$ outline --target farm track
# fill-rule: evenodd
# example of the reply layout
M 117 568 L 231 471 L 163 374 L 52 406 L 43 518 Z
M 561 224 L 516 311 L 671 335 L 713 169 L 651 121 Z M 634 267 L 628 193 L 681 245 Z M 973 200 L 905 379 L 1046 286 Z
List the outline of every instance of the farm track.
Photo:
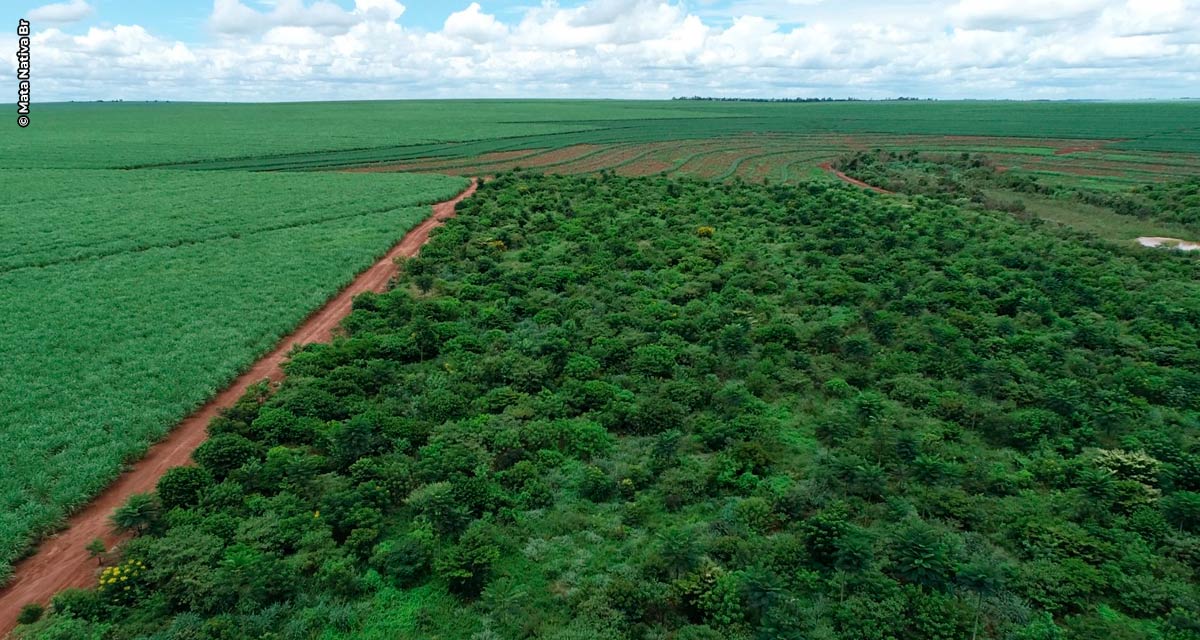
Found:
M 62 532 L 44 541 L 33 555 L 16 564 L 13 579 L 0 593 L 0 636 L 6 637 L 15 626 L 21 607 L 30 602 L 46 603 L 52 596 L 66 588 L 91 586 L 95 582 L 97 567 L 84 548 L 93 539 L 100 538 L 111 548 L 125 539 L 112 531 L 109 520 L 111 513 L 132 495 L 153 490 L 159 478 L 170 468 L 189 464 L 192 452 L 205 441 L 207 424 L 224 409 L 233 405 L 253 385 L 265 379 L 278 383 L 284 376 L 282 366 L 294 346 L 331 341 L 338 324 L 351 312 L 354 297 L 367 291 L 382 292 L 396 272 L 395 258 L 415 256 L 428 240 L 432 230 L 454 215 L 456 205 L 475 192 L 479 181 L 472 181 L 471 185 L 454 199 L 433 205 L 431 216 L 407 233 L 389 252 L 300 325 L 293 333 L 282 339 L 274 350 L 259 360 L 219 394 L 175 427 L 166 438 L 150 448 L 146 456 L 70 519 Z
M 860 180 L 853 178 L 834 168 L 831 163 L 827 162 L 821 165 L 821 168 L 827 171 L 840 180 L 851 185 L 870 190 L 882 194 L 893 195 L 893 192 L 887 190 L 880 187 L 873 186 Z

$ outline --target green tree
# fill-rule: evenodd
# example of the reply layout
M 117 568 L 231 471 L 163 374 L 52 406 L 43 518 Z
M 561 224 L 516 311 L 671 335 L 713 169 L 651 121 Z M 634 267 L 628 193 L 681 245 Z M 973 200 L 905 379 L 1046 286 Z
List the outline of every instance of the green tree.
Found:
M 1180 529 L 1193 532 L 1200 532 L 1200 493 L 1188 491 L 1177 491 L 1165 497 L 1162 501 L 1162 510 L 1167 521 Z
M 168 469 L 158 481 L 156 491 L 164 509 L 168 510 L 178 507 L 188 507 L 196 504 L 205 490 L 213 484 L 213 477 L 206 468 L 189 466 Z
M 473 598 L 478 597 L 486 585 L 493 564 L 500 556 L 500 550 L 495 541 L 494 534 L 489 525 L 478 521 L 471 525 L 456 544 L 443 551 L 437 558 L 434 565 L 435 573 L 441 578 L 446 580 L 451 592 L 465 598 Z
M 1005 578 L 1002 565 L 994 559 L 981 559 L 964 564 L 959 567 L 956 578 L 957 583 L 975 594 L 976 598 L 971 627 L 971 640 L 975 640 L 978 635 L 979 624 L 984 597 L 996 593 L 1002 586 Z
M 430 572 L 432 561 L 431 543 L 426 536 L 410 534 L 399 538 L 385 541 L 377 545 L 370 561 L 371 566 L 394 581 L 399 587 L 411 587 L 420 583 Z
M 115 510 L 110 518 L 112 524 L 118 531 L 125 532 L 143 533 L 157 522 L 161 514 L 162 506 L 156 495 L 148 493 L 132 494 L 125 504 Z
M 465 505 L 460 504 L 455 496 L 453 485 L 448 482 L 436 482 L 418 488 L 407 498 L 407 503 L 420 514 L 426 516 L 436 531 L 445 534 L 454 534 L 462 530 L 469 518 Z
M 97 560 L 98 565 L 103 565 L 105 556 L 108 550 L 106 545 L 101 538 L 94 538 L 85 548 L 89 555 L 89 557 Z
M 904 580 L 919 585 L 931 588 L 939 588 L 945 585 L 953 570 L 952 552 L 944 534 L 925 522 L 913 519 L 901 527 L 893 536 L 893 566 L 898 576 Z
M 676 578 L 689 571 L 695 566 L 700 557 L 700 550 L 694 535 L 685 529 L 677 528 L 670 528 L 659 533 L 655 536 L 657 544 L 655 553 L 670 576 Z
M 246 463 L 257 458 L 260 454 L 260 448 L 253 442 L 242 436 L 234 434 L 223 434 L 212 437 L 197 448 L 193 455 L 196 462 L 211 473 L 213 477 L 219 480 L 223 479 Z

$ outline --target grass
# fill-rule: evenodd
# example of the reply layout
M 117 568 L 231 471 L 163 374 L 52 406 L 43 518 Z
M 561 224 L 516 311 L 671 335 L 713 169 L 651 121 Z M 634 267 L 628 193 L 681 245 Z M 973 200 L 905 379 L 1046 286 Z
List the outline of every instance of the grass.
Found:
M 1092 234 L 1107 241 L 1132 246 L 1136 238 L 1145 236 L 1190 239 L 1192 234 L 1184 226 L 1150 220 L 1143 220 L 1129 216 L 1119 215 L 1111 210 L 1074 201 L 1020 194 L 1019 199 L 1025 203 L 1029 212 L 1041 219 L 1066 226 L 1082 232 Z M 985 193 L 1000 200 L 1011 200 L 1015 196 L 1010 192 L 992 190 Z
M 375 593 L 366 609 L 367 615 L 361 626 L 348 631 L 327 629 L 318 637 L 322 640 L 389 640 L 394 638 L 413 637 L 446 640 L 469 637 L 483 627 L 478 616 L 465 615 L 459 601 L 447 592 L 443 586 L 430 583 L 413 589 L 399 589 L 388 586 Z
M 124 462 L 135 459 L 180 419 L 208 399 L 428 215 L 427 204 L 453 195 L 465 185 L 463 179 L 433 176 L 217 174 L 174 172 L 166 176 L 112 172 L 84 173 L 70 190 L 56 188 L 68 175 L 52 171 L 24 176 L 48 186 L 38 197 L 6 181 L 0 189 L 5 201 L 23 201 L 0 210 L 0 254 L 5 256 L 0 288 L 5 294 L 5 331 L 0 334 L 0 357 L 6 362 L 0 381 L 0 469 L 0 569 L 12 562 L 31 541 L 45 534 L 115 478 Z

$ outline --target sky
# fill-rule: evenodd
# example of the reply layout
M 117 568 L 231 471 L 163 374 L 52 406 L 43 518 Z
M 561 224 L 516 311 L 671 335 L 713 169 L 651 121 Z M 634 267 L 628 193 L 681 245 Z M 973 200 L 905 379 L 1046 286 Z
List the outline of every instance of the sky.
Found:
M 1200 97 L 1200 0 L 541 0 L 409 0 L 64 0 L 54 3 L 4 0 L 0 51 L 9 52 L 7 65 L 0 64 L 0 84 L 16 86 L 17 18 L 30 21 L 33 102 L 95 99 L 246 101 L 441 98 L 666 98 L 685 95 L 748 97 L 894 97 L 1036 99 L 1127 99 Z

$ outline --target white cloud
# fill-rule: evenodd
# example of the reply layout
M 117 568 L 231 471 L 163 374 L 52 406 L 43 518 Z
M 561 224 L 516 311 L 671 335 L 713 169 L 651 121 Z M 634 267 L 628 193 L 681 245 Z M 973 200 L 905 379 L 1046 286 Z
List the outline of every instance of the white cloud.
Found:
M 460 37 L 477 43 L 481 43 L 498 40 L 508 35 L 508 27 L 496 20 L 495 16 L 482 13 L 481 7 L 478 3 L 472 2 L 467 9 L 451 14 L 444 23 L 443 32 L 448 37 Z
M 262 11 L 245 0 L 215 0 L 209 23 L 217 37 L 188 45 L 163 38 L 140 26 L 95 27 L 75 36 L 56 29 L 37 34 L 43 99 L 106 98 L 226 99 L 230 100 L 497 96 L 662 97 L 687 94 L 776 96 L 819 95 L 977 97 L 1173 97 L 1193 93 L 1200 80 L 1200 0 L 1014 0 L 1004 3 L 976 0 L 898 0 L 883 6 L 855 0 L 832 3 L 798 0 L 779 3 L 787 19 L 752 13 L 714 17 L 718 5 L 703 5 L 699 13 L 680 0 L 595 0 L 567 8 L 548 0 L 506 21 L 487 11 L 487 0 L 479 0 L 449 14 L 439 30 L 430 32 L 405 25 L 404 6 L 394 0 L 356 0 L 352 9 L 322 1 L 280 0 Z M 747 0 L 734 6 L 749 10 L 767 1 Z
M 1035 25 L 1065 20 L 1078 20 L 1101 11 L 1107 3 L 1103 0 L 962 0 L 949 9 L 948 14 L 957 25 L 974 29 L 1007 30 L 1015 27 Z
M 1181 0 L 1130 0 L 1123 4 L 1107 8 L 1099 19 L 1105 29 L 1117 35 L 1130 36 L 1175 33 L 1189 29 L 1196 30 L 1200 3 Z
M 284 47 L 309 48 L 323 46 L 327 40 L 319 32 L 311 27 L 281 26 L 272 28 L 263 35 L 262 42 L 269 45 L 276 45 Z
M 28 12 L 26 18 L 33 23 L 65 24 L 79 21 L 91 16 L 94 12 L 93 8 L 84 0 L 71 0 L 67 2 L 49 4 L 35 8 Z
M 310 28 L 328 35 L 343 33 L 355 25 L 364 22 L 391 22 L 401 17 L 405 11 L 405 6 L 394 0 L 356 0 L 354 10 L 347 11 L 337 4 L 323 0 L 307 4 L 302 0 L 277 0 L 270 12 L 259 11 L 244 4 L 239 0 L 214 0 L 214 8 L 209 23 L 216 32 L 223 34 L 245 34 L 266 32 L 277 27 L 295 27 Z
M 398 19 L 405 13 L 406 7 L 395 0 L 355 0 L 355 9 L 354 13 L 370 20 L 387 21 L 394 21 Z

